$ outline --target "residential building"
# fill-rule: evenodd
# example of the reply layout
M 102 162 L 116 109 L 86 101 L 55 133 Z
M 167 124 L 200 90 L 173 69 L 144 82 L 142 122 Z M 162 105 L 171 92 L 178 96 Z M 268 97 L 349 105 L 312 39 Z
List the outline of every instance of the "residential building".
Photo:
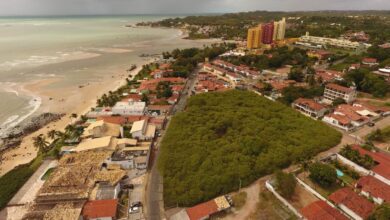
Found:
M 345 102 L 349 103 L 353 102 L 356 98 L 357 97 L 357 93 L 355 88 L 349 88 L 341 86 L 337 84 L 330 83 L 326 85 L 324 92 L 324 98 L 329 101 L 333 102 L 335 99 L 340 98 L 345 100 Z
M 285 36 L 286 28 L 286 20 L 283 16 L 282 20 L 278 21 L 275 21 L 274 24 L 273 39 L 274 41 L 277 40 L 279 41 L 284 40 Z
M 327 110 L 327 108 L 323 105 L 318 103 L 312 99 L 299 98 L 292 104 L 294 108 L 298 110 L 304 114 L 314 118 L 319 118 L 323 117 Z
M 360 190 L 360 194 L 370 199 L 373 199 L 374 202 L 379 205 L 385 202 L 390 202 L 390 186 L 383 182 L 370 175 L 368 176 L 364 176 L 359 179 L 355 186 L 356 188 Z
M 261 29 L 262 27 L 262 43 L 267 44 L 272 44 L 273 42 L 274 23 L 265 23 L 267 24 L 262 24 Z
M 317 79 L 321 79 L 323 83 L 333 82 L 335 81 L 339 81 L 343 80 L 343 77 L 344 73 L 337 71 L 331 70 L 327 70 L 327 69 L 325 70 L 316 70 L 316 77 Z
M 156 126 L 148 124 L 147 120 L 140 120 L 142 121 L 137 121 L 133 123 L 130 133 L 131 133 L 133 139 L 134 138 L 140 140 L 150 140 L 154 138 L 155 137 L 156 127 Z
M 375 207 L 374 204 L 365 198 L 355 193 L 351 188 L 347 187 L 346 187 L 339 190 L 338 190 L 329 196 L 329 199 L 334 203 L 342 210 L 354 219 L 359 220 L 363 220 L 367 218 L 373 211 Z
M 363 126 L 365 124 L 370 121 L 370 117 L 372 119 L 378 117 L 378 114 L 369 111 L 360 107 L 344 104 L 342 104 L 337 107 L 334 112 L 327 115 L 323 118 L 323 121 L 341 129 L 348 131 L 352 130 L 355 128 Z
M 247 48 L 249 49 L 253 49 L 260 48 L 262 43 L 262 30 L 261 26 L 257 26 L 259 27 L 250 28 L 248 31 L 247 42 Z
M 341 213 L 341 212 L 327 204 L 325 201 L 320 200 L 315 202 L 314 202 L 301 209 L 301 214 L 308 220 L 348 220 L 348 218 L 342 214 Z
M 215 214 L 216 214 L 225 210 L 229 209 L 231 206 L 225 196 L 222 196 L 215 199 L 197 205 L 186 209 L 176 214 L 169 219 L 172 220 L 204 220 L 208 219 Z
M 82 212 L 82 216 L 84 220 L 97 220 L 101 219 L 108 220 L 112 220 L 116 219 L 118 204 L 118 200 L 114 199 L 115 200 L 104 200 L 88 201 L 85 205 Z
M 308 56 L 312 58 L 317 58 L 319 60 L 324 60 L 329 58 L 332 54 L 331 52 L 324 50 L 309 50 L 307 53 Z
M 376 58 L 363 58 L 362 63 L 364 65 L 370 66 L 370 67 L 374 66 L 379 65 L 379 64 Z
M 375 162 L 376 165 L 370 170 L 374 173 L 371 175 L 388 185 L 390 185 L 390 156 L 385 153 L 379 152 L 374 152 L 366 150 L 361 147 L 357 145 L 355 145 L 351 147 L 353 148 L 351 149 L 357 150 L 362 156 L 367 155 L 371 157 Z
M 381 48 L 386 49 L 390 48 L 390 43 L 385 43 L 381 45 L 378 46 Z
M 97 138 L 84 140 L 79 145 L 69 151 L 73 152 L 92 151 L 103 150 L 115 150 L 115 149 L 117 146 L 116 142 L 116 138 L 110 136 L 106 136 L 106 137 Z
M 121 126 L 117 124 L 107 123 L 103 121 L 105 120 L 99 120 L 97 121 L 92 123 L 86 128 L 84 130 L 82 137 L 86 137 L 99 138 L 109 136 L 114 137 L 118 137 L 120 136 L 120 132 Z
M 112 109 L 112 113 L 115 115 L 129 116 L 132 115 L 138 116 L 143 115 L 146 113 L 146 103 L 144 102 L 136 102 L 131 101 L 127 102 L 117 102 L 113 108 Z
M 300 42 L 302 42 L 319 45 L 325 46 L 329 45 L 335 47 L 343 48 L 347 49 L 351 49 L 356 50 L 362 47 L 368 48 L 371 45 L 364 45 L 357 42 L 353 42 L 349 40 L 332 38 L 321 37 L 311 36 L 310 37 L 309 32 L 306 32 L 306 35 L 300 37 Z

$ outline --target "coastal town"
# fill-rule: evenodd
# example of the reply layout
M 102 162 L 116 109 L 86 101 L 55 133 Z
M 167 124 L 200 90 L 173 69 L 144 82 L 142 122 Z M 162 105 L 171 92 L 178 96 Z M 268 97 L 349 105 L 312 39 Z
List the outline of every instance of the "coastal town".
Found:
M 103 95 L 85 115 L 70 115 L 71 121 L 64 130 L 53 130 L 35 137 L 34 145 L 39 151 L 32 173 L 17 191 L 8 195 L 9 199 L 3 207 L 8 219 L 159 219 L 184 220 L 223 219 L 305 219 L 309 220 L 328 219 L 381 219 L 372 217 L 382 212 L 389 212 L 390 192 L 390 117 L 389 95 L 390 81 L 390 42 L 369 43 L 370 35 L 362 31 L 354 32 L 348 31 L 338 38 L 311 36 L 309 32 L 297 38 L 285 37 L 290 18 L 283 18 L 241 30 L 247 33 L 247 38 L 217 44 L 199 49 L 186 49 L 163 53 L 157 60 L 143 66 L 139 72 L 128 76 L 122 87 Z M 212 193 L 213 197 L 191 198 L 191 202 L 171 204 L 165 200 L 165 180 L 166 172 L 159 171 L 160 152 L 166 149 L 165 139 L 180 136 L 179 131 L 169 131 L 185 113 L 204 106 L 211 111 L 218 103 L 197 104 L 193 97 L 205 97 L 211 94 L 234 94 L 230 97 L 251 95 L 270 106 L 275 105 L 276 113 L 282 112 L 282 106 L 295 118 L 331 131 L 340 136 L 336 145 L 321 144 L 311 151 L 312 157 L 280 165 L 277 170 L 267 171 L 262 176 L 255 175 L 256 181 L 243 183 L 239 178 L 239 185 Z M 197 162 L 191 155 L 183 155 L 191 165 Z M 217 138 L 222 138 L 229 130 L 217 130 Z M 212 27 L 203 27 L 197 31 L 206 34 Z M 193 191 L 184 188 L 176 181 L 178 190 Z M 164 167 L 177 162 L 164 160 Z M 215 137 L 211 135 L 198 137 L 202 140 Z M 236 108 L 248 108 L 244 102 Z M 293 137 L 292 146 L 301 137 Z M 372 56 L 384 52 L 383 58 Z M 289 121 L 282 121 L 284 127 L 288 127 Z M 169 154 L 181 154 L 179 150 Z

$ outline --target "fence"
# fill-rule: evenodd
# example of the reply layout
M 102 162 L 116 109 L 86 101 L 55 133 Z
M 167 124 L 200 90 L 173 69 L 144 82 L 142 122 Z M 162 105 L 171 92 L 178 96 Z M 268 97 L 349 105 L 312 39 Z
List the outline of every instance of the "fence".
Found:
M 279 200 L 287 207 L 298 217 L 301 219 L 305 219 L 304 218 L 293 206 L 280 195 L 278 194 L 272 185 L 269 181 L 266 181 L 266 188 L 275 195 L 278 200 Z

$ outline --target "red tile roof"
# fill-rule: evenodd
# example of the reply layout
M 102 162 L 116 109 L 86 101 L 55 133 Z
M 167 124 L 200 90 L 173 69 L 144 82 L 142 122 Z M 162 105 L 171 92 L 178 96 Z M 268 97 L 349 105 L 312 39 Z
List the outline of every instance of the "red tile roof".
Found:
M 344 104 L 340 104 L 335 111 L 343 114 L 351 120 L 354 121 L 363 121 L 368 120 L 368 118 L 364 116 L 359 115 L 356 111 L 358 109 L 355 109 L 352 105 Z
M 213 214 L 219 212 L 218 207 L 214 200 L 210 200 L 212 201 L 205 202 L 190 208 L 187 208 L 186 211 L 190 219 L 191 220 L 200 220 Z
M 342 92 L 347 93 L 351 93 L 349 92 L 355 91 L 351 88 L 349 88 L 341 86 L 337 84 L 330 83 L 326 85 L 326 88 L 328 88 Z
M 351 123 L 351 120 L 347 117 L 343 115 L 337 114 L 331 113 L 333 114 L 328 115 L 328 117 L 330 117 L 336 120 L 341 124 L 343 125 L 347 125 Z
M 127 123 L 127 117 L 121 116 L 101 116 L 96 119 L 98 120 L 102 120 L 107 123 L 117 124 L 119 125 L 123 125 Z
M 390 180 L 390 156 L 389 156 L 386 154 L 379 152 L 374 152 L 368 151 L 364 149 L 357 145 L 355 145 L 351 147 L 354 148 L 352 149 L 358 150 L 361 155 L 368 155 L 372 157 L 374 161 L 378 163 L 372 170 L 373 171 L 383 177 Z
M 370 176 L 365 176 L 359 179 L 356 186 L 362 190 L 362 191 L 370 193 L 371 196 L 378 198 L 380 198 L 387 202 L 390 202 L 390 186 L 386 184 L 372 176 L 368 175 Z
M 97 200 L 95 201 L 89 201 L 85 204 L 83 209 L 82 214 L 85 219 L 90 219 L 106 217 L 110 217 L 115 218 L 116 216 L 118 201 L 116 200 Z
M 121 100 L 124 102 L 127 102 L 131 100 L 137 102 L 137 101 L 141 101 L 142 97 L 141 95 L 137 94 L 130 94 Z
M 325 109 L 325 106 L 322 105 L 318 103 L 311 99 L 300 98 L 298 99 L 293 103 L 304 105 L 311 109 L 316 110 L 314 111 L 319 111 Z
M 368 63 L 373 64 L 377 63 L 377 59 L 375 58 L 363 58 L 362 62 L 364 63 Z
M 370 201 L 354 192 L 351 188 L 347 187 L 345 187 L 335 192 L 329 196 L 329 199 L 335 203 L 339 205 L 339 204 L 343 204 L 355 213 L 361 217 L 365 219 L 366 218 L 371 214 L 375 207 L 373 203 L 370 202 Z
M 348 220 L 348 218 L 343 215 L 336 209 L 332 207 L 325 202 L 321 200 L 312 203 L 305 207 L 301 210 L 302 215 L 308 220 Z
M 317 77 L 321 77 L 323 81 L 327 82 L 335 80 L 342 77 L 343 75 L 343 73 L 338 71 L 328 70 L 317 70 L 316 73 Z

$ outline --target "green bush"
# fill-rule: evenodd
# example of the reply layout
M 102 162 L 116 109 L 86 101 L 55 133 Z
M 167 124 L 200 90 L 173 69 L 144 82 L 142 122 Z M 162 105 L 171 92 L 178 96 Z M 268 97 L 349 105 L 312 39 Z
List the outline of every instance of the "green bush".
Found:
M 270 101 L 251 92 L 233 90 L 221 93 L 210 93 L 194 96 L 189 99 L 186 111 L 178 114 L 173 118 L 162 143 L 161 153 L 158 163 L 159 169 L 164 178 L 164 198 L 166 206 L 179 205 L 190 206 L 213 198 L 219 195 L 237 190 L 241 184 L 247 186 L 258 178 L 271 173 L 278 169 L 287 167 L 292 163 L 307 158 L 338 144 L 341 137 L 340 133 L 318 121 L 312 120 L 280 103 Z
M 335 184 L 337 179 L 337 174 L 335 169 L 331 166 L 327 164 L 319 163 L 313 163 L 309 168 L 310 175 L 309 176 L 310 178 L 321 186 L 324 187 L 329 187 Z

